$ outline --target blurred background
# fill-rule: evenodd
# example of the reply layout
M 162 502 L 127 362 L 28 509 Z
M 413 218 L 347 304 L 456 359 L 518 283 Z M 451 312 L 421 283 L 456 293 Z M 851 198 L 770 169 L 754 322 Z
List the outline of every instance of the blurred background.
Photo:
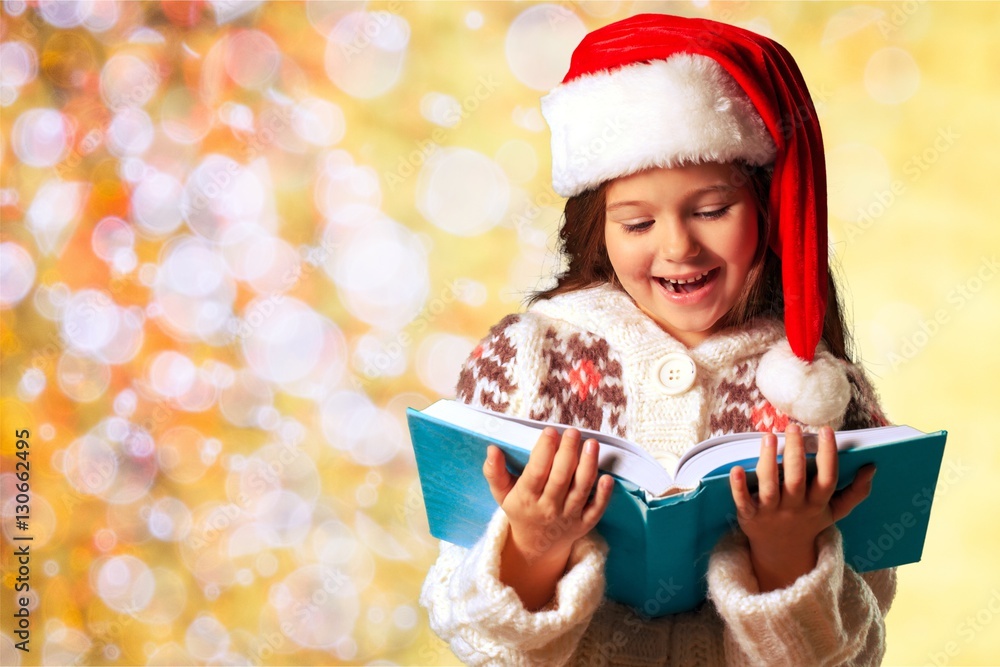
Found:
M 663 2 L 164 2 L 3 0 L 0 45 L 0 304 L 2 320 L 2 607 L 0 663 L 16 664 L 456 664 L 454 656 L 431 632 L 416 597 L 438 549 L 427 528 L 403 412 L 452 395 L 459 365 L 486 330 L 559 269 L 554 239 L 564 201 L 550 190 L 549 136 L 537 100 L 563 77 L 574 45 L 593 28 L 639 12 L 665 12 L 725 20 L 774 37 L 796 56 L 821 113 L 829 166 L 832 257 L 842 279 L 860 357 L 876 383 L 891 421 L 951 433 L 922 562 L 901 568 L 898 594 L 888 619 L 888 665 L 983 665 L 1000 663 L 1000 582 L 996 512 L 1000 224 L 996 212 L 1000 94 L 1000 4 L 917 1 L 859 3 Z M 17 570 L 13 536 L 30 536 L 30 654 L 14 648 Z M 15 462 L 30 461 L 30 519 L 17 526 Z M 17 449 L 15 432 L 27 429 L 28 448 Z

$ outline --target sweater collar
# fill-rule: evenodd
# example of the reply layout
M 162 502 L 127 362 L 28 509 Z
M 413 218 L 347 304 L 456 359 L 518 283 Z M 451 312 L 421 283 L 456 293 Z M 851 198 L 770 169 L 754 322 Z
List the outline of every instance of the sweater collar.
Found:
M 528 311 L 565 321 L 606 339 L 616 348 L 640 354 L 661 355 L 667 352 L 682 352 L 693 358 L 698 365 L 714 372 L 730 367 L 745 358 L 761 354 L 784 337 L 784 327 L 779 321 L 763 318 L 752 321 L 745 327 L 720 331 L 711 335 L 697 346 L 689 348 L 663 330 L 639 308 L 627 293 L 607 283 L 560 295 L 535 303 Z

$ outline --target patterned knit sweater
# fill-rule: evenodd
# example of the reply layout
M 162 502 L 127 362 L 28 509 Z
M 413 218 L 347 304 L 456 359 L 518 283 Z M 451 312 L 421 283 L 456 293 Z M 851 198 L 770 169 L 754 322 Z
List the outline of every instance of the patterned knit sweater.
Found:
M 510 524 L 499 508 L 480 541 L 470 549 L 445 543 L 424 584 L 419 602 L 428 610 L 430 624 L 464 663 L 478 665 L 879 665 L 884 653 L 884 618 L 896 590 L 894 569 L 858 574 L 844 564 L 840 532 L 833 526 L 818 537 L 818 565 L 784 589 L 761 593 L 752 569 L 747 540 L 738 532 L 723 538 L 713 551 L 708 568 L 708 600 L 694 611 L 655 619 L 603 597 L 606 544 L 596 531 L 576 542 L 552 602 L 539 611 L 527 612 L 514 590 L 498 580 L 500 555 Z M 459 400 L 507 413 L 603 431 L 633 440 L 668 464 L 701 439 L 728 432 L 781 431 L 791 419 L 813 433 L 820 427 L 774 405 L 796 405 L 795 401 L 769 400 L 756 381 L 762 355 L 786 344 L 780 322 L 762 321 L 737 332 L 722 332 L 689 349 L 663 331 L 621 290 L 605 285 L 538 302 L 525 313 L 504 318 L 472 352 L 457 382 Z M 843 430 L 887 424 L 862 370 L 821 351 L 816 361 L 841 368 L 850 391 L 832 425 Z M 686 391 L 664 391 L 660 361 L 670 353 L 682 353 L 694 361 L 696 379 Z

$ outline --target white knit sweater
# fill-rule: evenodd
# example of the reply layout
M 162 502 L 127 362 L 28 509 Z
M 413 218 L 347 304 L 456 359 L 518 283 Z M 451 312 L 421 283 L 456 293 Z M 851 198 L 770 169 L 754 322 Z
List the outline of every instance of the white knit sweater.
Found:
M 499 508 L 481 539 L 471 550 L 442 542 L 440 556 L 428 574 L 420 598 L 432 626 L 464 663 L 475 665 L 878 665 L 884 653 L 884 618 L 896 590 L 894 569 L 858 574 L 844 564 L 840 532 L 833 526 L 820 535 L 817 567 L 785 588 L 760 594 L 745 538 L 737 532 L 721 540 L 711 555 L 708 571 L 709 600 L 693 612 L 651 619 L 636 610 L 603 598 L 606 545 L 596 531 L 576 543 L 552 601 L 543 610 L 527 612 L 514 590 L 499 581 L 499 560 L 510 524 Z M 785 412 L 755 382 L 762 355 L 785 344 L 780 323 L 762 321 L 743 331 L 717 334 L 690 350 L 661 330 L 621 291 L 604 285 L 539 302 L 526 313 L 505 318 L 475 350 L 459 380 L 459 399 L 515 414 L 592 428 L 629 438 L 665 460 L 681 454 L 688 447 L 718 432 L 780 430 L 791 419 L 808 431 L 821 426 Z M 858 428 L 886 423 L 862 371 L 821 352 L 816 368 L 840 368 L 849 383 L 849 402 L 830 423 L 839 428 Z M 658 361 L 671 352 L 684 352 L 696 362 L 696 380 L 688 391 L 673 395 L 665 394 L 657 376 Z M 808 405 L 806 413 L 822 414 L 844 397 L 829 396 L 819 406 L 786 401 L 784 405 Z

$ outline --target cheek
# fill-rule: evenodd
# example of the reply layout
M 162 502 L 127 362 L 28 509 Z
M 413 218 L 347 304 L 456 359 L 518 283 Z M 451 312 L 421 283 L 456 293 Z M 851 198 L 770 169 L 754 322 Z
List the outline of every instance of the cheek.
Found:
M 726 253 L 728 262 L 739 269 L 742 274 L 746 273 L 752 264 L 757 249 L 758 237 L 756 218 L 752 218 L 744 222 L 737 233 L 728 240 Z
M 608 246 L 609 258 L 616 274 L 621 278 L 635 277 L 644 275 L 648 270 L 648 262 L 639 244 L 618 242 L 620 243 Z
M 620 277 L 627 275 L 629 271 L 634 269 L 634 262 L 630 256 L 630 248 L 628 243 L 613 232 L 613 230 L 606 228 L 605 235 L 605 247 L 614 272 Z

